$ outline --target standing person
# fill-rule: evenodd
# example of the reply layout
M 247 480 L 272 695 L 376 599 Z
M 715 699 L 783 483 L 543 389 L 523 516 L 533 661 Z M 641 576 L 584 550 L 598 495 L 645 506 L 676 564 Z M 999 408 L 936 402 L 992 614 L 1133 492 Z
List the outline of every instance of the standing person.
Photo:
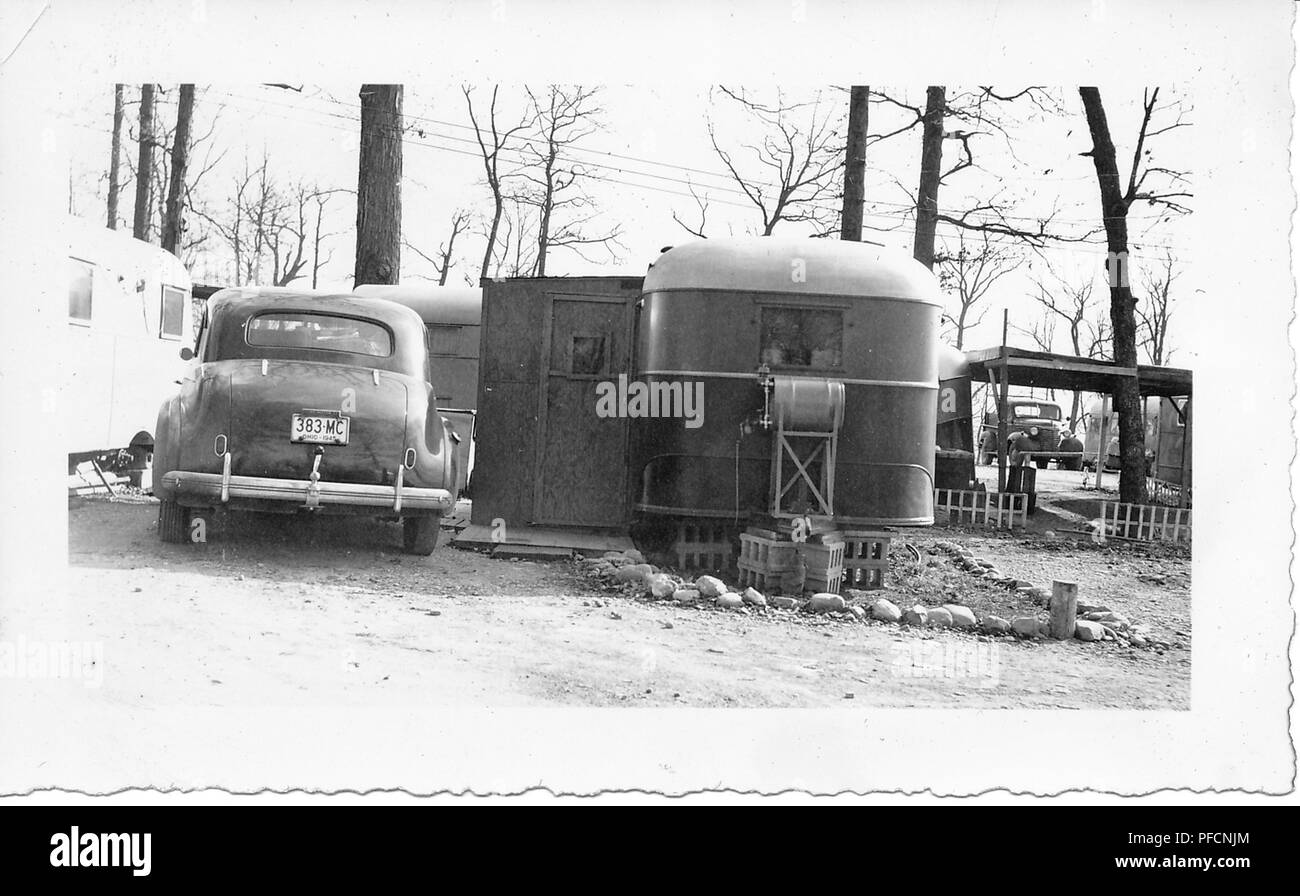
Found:
M 1023 432 L 1013 441 L 1011 462 L 1013 466 L 1023 465 L 1029 461 L 1029 453 L 1043 450 L 1038 426 L 1031 426 L 1027 432 Z
M 1084 444 L 1073 431 L 1066 433 L 1059 446 L 1059 451 L 1066 453 L 1077 453 L 1081 456 L 1061 458 L 1058 462 L 1058 469 L 1076 471 L 1082 469 L 1082 453 L 1084 449 Z

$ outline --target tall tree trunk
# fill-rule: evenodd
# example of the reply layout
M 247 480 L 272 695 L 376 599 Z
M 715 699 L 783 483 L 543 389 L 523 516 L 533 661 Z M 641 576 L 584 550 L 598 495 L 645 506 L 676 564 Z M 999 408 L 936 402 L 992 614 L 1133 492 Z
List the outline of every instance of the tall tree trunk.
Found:
M 549 229 L 554 200 L 553 174 L 549 165 L 546 171 L 546 186 L 539 214 L 538 256 L 535 267 L 537 277 L 545 277 L 547 255 L 549 247 Z
M 361 90 L 360 146 L 357 203 L 357 224 L 354 284 L 397 284 L 400 276 L 402 150 L 403 121 L 402 108 L 403 85 L 367 84 Z
M 446 249 L 442 256 L 442 261 L 438 283 L 439 286 L 445 286 L 449 275 L 450 265 L 454 249 L 454 243 L 459 231 L 454 225 L 447 244 Z
M 865 190 L 866 146 L 868 128 L 869 106 L 869 88 L 865 86 L 853 86 L 850 90 L 850 101 L 846 156 L 846 165 L 841 223 L 841 240 L 861 241 L 862 233 Z
M 503 213 L 503 200 L 501 196 L 499 187 L 494 187 L 494 212 L 488 235 L 487 242 L 480 272 L 480 282 L 487 278 L 494 252 Z
M 317 212 L 314 230 L 313 247 L 313 256 L 311 288 L 316 289 L 318 285 L 318 275 L 321 264 L 319 257 L 319 251 L 322 239 L 321 234 L 323 215 L 323 202 L 317 196 Z
M 923 126 L 921 166 L 914 241 L 914 258 L 929 269 L 933 269 L 935 236 L 938 211 L 938 196 L 941 173 L 946 88 L 942 86 L 927 87 L 927 103 Z
M 123 92 L 124 84 L 116 84 L 114 90 L 113 122 L 109 172 L 108 173 L 107 226 L 111 229 L 117 230 L 120 187 L 119 175 L 121 160 L 121 137 L 124 114 Z
M 1128 281 L 1128 244 L 1127 221 L 1128 203 L 1125 199 L 1116 160 L 1116 152 L 1098 89 L 1094 87 L 1080 87 L 1080 93 L 1093 143 L 1092 156 L 1098 179 L 1102 212 L 1108 247 L 1108 270 L 1111 300 L 1110 315 L 1113 332 L 1113 358 L 1119 367 L 1135 368 L 1138 363 L 1135 314 L 1136 303 Z M 1140 504 L 1145 491 L 1145 452 L 1142 404 L 1136 378 L 1124 377 L 1112 395 L 1118 423 L 1121 459 L 1120 484 L 1120 501 Z
M 147 241 L 152 217 L 151 194 L 153 163 L 153 150 L 154 84 L 144 84 L 141 89 L 141 100 L 139 116 L 139 143 L 137 167 L 133 227 L 133 237 Z
M 162 248 L 179 257 L 183 224 L 184 194 L 190 144 L 191 124 L 194 100 L 194 84 L 181 84 L 179 92 L 179 102 L 172 154 L 170 177 L 167 194 L 165 218 L 162 230 Z

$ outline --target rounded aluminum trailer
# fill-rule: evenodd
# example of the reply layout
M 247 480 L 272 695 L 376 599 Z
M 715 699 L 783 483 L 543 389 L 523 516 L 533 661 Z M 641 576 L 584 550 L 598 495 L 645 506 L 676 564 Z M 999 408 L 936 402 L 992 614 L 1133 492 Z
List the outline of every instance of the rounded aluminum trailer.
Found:
M 669 249 L 649 268 L 638 313 L 634 378 L 652 383 L 680 384 L 682 392 L 704 396 L 701 421 L 663 414 L 631 419 L 630 452 L 634 507 L 644 514 L 739 520 L 752 515 L 826 515 L 852 525 L 923 525 L 932 524 L 941 293 L 932 274 L 908 256 L 860 243 L 826 240 L 763 237 L 696 241 Z M 809 420 L 823 421 L 816 431 L 797 429 Z M 819 481 L 830 457 L 834 475 Z M 808 476 L 800 474 L 800 451 Z

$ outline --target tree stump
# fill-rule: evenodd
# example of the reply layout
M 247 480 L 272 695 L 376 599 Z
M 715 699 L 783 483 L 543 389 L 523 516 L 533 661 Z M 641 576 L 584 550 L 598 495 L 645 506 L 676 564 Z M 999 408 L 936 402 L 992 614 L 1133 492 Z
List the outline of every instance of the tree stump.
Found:
M 1052 639 L 1065 640 L 1073 637 L 1076 624 L 1077 598 L 1078 587 L 1075 582 L 1053 581 L 1052 595 L 1049 604 L 1049 628 Z

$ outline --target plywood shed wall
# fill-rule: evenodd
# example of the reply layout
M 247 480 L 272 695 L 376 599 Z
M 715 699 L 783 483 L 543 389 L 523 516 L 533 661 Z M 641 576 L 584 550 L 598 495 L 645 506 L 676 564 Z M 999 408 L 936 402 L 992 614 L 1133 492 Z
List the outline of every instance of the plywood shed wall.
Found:
M 622 528 L 629 522 L 627 495 L 627 419 L 596 416 L 597 385 L 631 372 L 633 314 L 641 293 L 642 278 L 614 277 L 518 278 L 484 282 L 480 356 L 481 360 L 472 520 L 476 526 L 490 526 L 499 519 L 508 527 L 528 526 Z

